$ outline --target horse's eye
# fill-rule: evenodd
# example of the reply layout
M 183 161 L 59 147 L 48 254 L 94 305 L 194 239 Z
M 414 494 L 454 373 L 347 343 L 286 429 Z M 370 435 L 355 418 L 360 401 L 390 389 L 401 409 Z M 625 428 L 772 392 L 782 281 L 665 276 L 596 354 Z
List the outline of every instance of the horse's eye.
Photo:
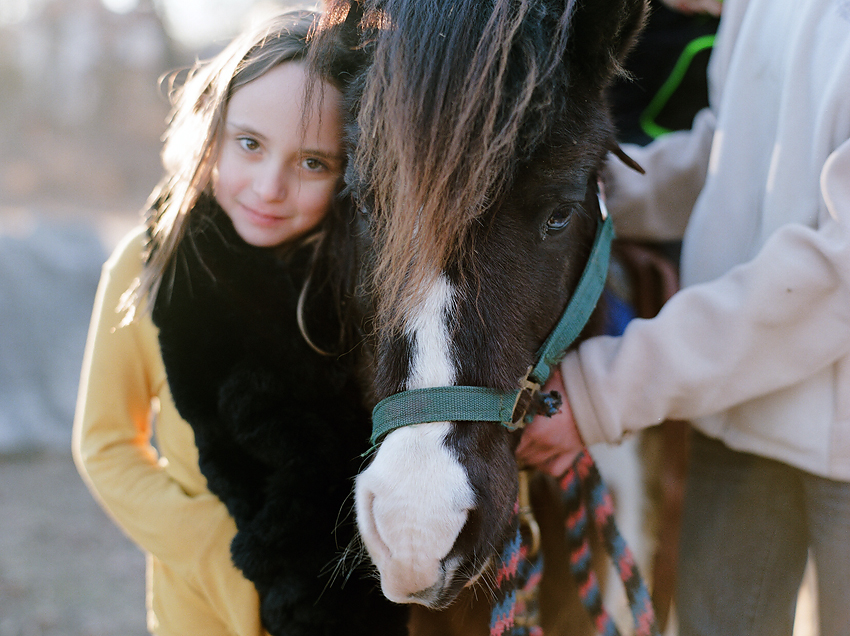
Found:
M 547 235 L 559 232 L 568 226 L 572 215 L 572 209 L 568 207 L 564 207 L 554 210 L 548 219 L 547 219 L 545 231 Z
M 370 217 L 372 213 L 372 210 L 368 200 L 363 197 L 354 194 L 353 196 L 354 204 L 356 207 L 359 214 L 364 217 Z

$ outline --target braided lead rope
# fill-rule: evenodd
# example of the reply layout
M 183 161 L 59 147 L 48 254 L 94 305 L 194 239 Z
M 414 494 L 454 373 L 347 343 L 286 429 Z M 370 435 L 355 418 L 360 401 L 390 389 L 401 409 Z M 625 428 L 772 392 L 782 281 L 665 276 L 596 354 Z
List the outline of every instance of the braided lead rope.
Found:
M 578 586 L 579 598 L 591 618 L 597 632 L 604 636 L 619 636 L 619 632 L 613 620 L 603 606 L 598 579 L 593 569 L 591 549 L 588 537 L 588 523 L 587 508 L 582 497 L 582 485 L 574 464 L 562 480 L 561 486 L 566 515 L 566 535 L 570 556 L 570 570 Z
M 499 557 L 499 561 L 495 574 L 494 589 L 495 595 L 490 622 L 490 636 L 512 636 L 515 625 L 517 604 L 516 598 L 518 567 L 520 560 L 524 558 L 524 551 L 519 525 L 517 501 L 512 519 L 512 530 L 513 538 L 504 545 Z
M 495 575 L 495 600 L 491 614 L 490 627 L 490 636 L 544 636 L 539 624 L 537 592 L 543 569 L 543 558 L 539 550 L 535 558 L 529 559 L 527 547 L 522 535 L 519 519 L 519 501 L 516 502 L 512 519 L 512 539 L 507 542 L 499 556 L 499 562 Z
M 566 515 L 566 535 L 570 552 L 570 570 L 577 583 L 581 602 L 590 616 L 597 632 L 602 636 L 620 636 L 620 632 L 610 615 L 603 606 L 598 580 L 592 566 L 592 555 L 588 537 L 591 525 L 598 533 L 617 570 L 626 592 L 635 626 L 634 636 L 659 636 L 651 599 L 631 552 L 616 526 L 612 499 L 591 456 L 584 449 L 560 482 Z M 517 501 L 512 522 L 513 539 L 504 546 L 496 574 L 496 597 L 491 616 L 490 636 L 542 636 L 542 631 L 537 620 L 536 589 L 542 573 L 542 558 L 529 560 L 521 532 L 518 515 L 519 505 Z
M 598 583 L 591 567 L 590 548 L 587 538 L 588 514 L 593 514 L 593 524 L 602 539 L 624 585 L 635 626 L 635 636 L 658 636 L 658 630 L 650 595 L 636 565 L 633 555 L 616 527 L 612 499 L 600 476 L 594 461 L 587 451 L 583 450 L 561 481 L 564 503 L 567 510 L 567 534 L 571 551 L 571 568 L 578 584 L 581 600 L 594 622 L 599 633 L 605 636 L 618 636 L 619 632 L 610 616 L 602 606 Z

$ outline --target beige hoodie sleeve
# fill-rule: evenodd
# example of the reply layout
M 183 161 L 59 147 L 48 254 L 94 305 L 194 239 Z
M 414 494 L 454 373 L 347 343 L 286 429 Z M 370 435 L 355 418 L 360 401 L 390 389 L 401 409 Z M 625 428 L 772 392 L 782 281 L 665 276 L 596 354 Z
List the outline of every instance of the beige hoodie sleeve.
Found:
M 73 433 L 73 448 L 76 464 L 95 497 L 123 530 L 138 545 L 178 573 L 208 600 L 210 610 L 239 636 L 254 636 L 263 633 L 259 617 L 259 598 L 253 585 L 232 565 L 229 546 L 236 528 L 224 505 L 206 489 L 199 471 L 197 491 L 191 493 L 173 478 L 152 444 L 152 400 L 168 398 L 155 330 L 148 316 L 139 317 L 128 325 L 120 326 L 122 315 L 116 311 L 121 296 L 141 270 L 142 234 L 136 233 L 126 239 L 104 267 L 97 293 L 85 353 Z M 189 426 L 182 422 L 158 422 L 158 426 Z M 184 451 L 194 457 L 194 447 Z
M 800 224 L 786 224 L 774 233 L 753 260 L 736 267 L 714 281 L 689 287 L 676 294 L 653 320 L 632 320 L 622 337 L 596 337 L 585 342 L 561 362 L 566 391 L 585 443 L 616 442 L 625 432 L 636 431 L 667 419 L 691 419 L 716 413 L 743 402 L 789 387 L 850 355 L 850 140 L 831 154 L 822 171 L 821 190 L 829 214 L 816 230 Z
M 668 241 L 682 239 L 690 213 L 705 181 L 716 118 L 708 108 L 697 113 L 691 130 L 673 132 L 663 136 L 647 146 L 623 145 L 624 151 L 647 171 L 645 175 L 630 168 L 614 157 L 610 156 L 602 175 L 607 206 L 613 216 L 618 237 L 637 240 Z

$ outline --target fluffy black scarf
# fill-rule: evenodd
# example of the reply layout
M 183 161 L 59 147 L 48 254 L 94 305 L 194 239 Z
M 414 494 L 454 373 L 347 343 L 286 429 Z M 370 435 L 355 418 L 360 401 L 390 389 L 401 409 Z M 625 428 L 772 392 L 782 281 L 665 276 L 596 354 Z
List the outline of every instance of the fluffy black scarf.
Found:
M 266 629 L 275 636 L 406 635 L 407 609 L 384 599 L 373 576 L 348 562 L 341 570 L 336 566 L 355 535 L 351 494 L 353 479 L 362 466 L 361 453 L 367 450 L 371 419 L 362 406 L 353 378 L 353 361 L 318 355 L 302 338 L 296 320 L 296 304 L 311 254 L 306 248 L 282 257 L 273 250 L 253 247 L 241 240 L 224 212 L 216 204 L 202 200 L 175 255 L 173 285 L 164 283 L 152 310 L 171 391 L 179 414 L 193 426 L 201 468 L 211 491 L 224 502 L 239 529 L 231 546 L 233 562 L 255 585 L 261 597 L 261 614 Z M 319 298 L 311 307 L 312 327 L 320 334 L 338 334 L 339 326 L 332 304 Z

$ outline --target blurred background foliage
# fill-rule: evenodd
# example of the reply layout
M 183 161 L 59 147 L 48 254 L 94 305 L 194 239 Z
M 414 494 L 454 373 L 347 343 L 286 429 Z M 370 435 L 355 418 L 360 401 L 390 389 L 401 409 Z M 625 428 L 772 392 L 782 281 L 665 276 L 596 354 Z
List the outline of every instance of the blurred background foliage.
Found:
M 315 6 L 315 3 L 265 0 L 0 0 L 0 207 L 24 206 L 66 210 L 138 211 L 160 175 L 159 150 L 168 104 L 158 79 L 166 72 L 213 54 L 249 21 L 281 8 Z

